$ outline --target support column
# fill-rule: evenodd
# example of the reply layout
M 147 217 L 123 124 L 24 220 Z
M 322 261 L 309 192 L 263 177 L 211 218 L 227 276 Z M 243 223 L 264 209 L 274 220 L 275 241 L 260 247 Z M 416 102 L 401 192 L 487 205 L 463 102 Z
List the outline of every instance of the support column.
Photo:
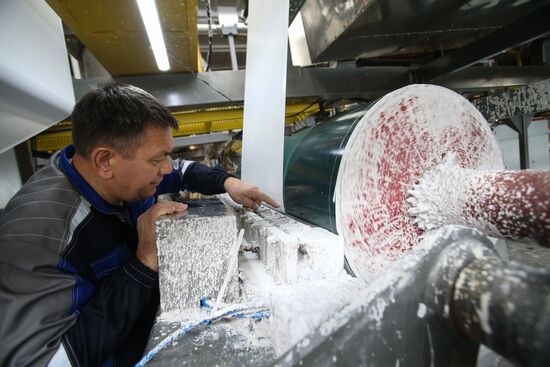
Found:
M 518 133 L 520 160 L 520 169 L 528 169 L 530 164 L 529 157 L 528 130 L 533 114 L 525 114 L 523 115 L 514 116 L 505 122 L 507 125 Z

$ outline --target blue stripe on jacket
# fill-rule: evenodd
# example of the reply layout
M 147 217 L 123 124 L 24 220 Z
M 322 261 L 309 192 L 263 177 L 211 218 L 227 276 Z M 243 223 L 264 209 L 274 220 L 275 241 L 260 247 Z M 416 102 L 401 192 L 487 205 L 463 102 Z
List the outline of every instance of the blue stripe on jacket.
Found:
M 127 262 L 130 256 L 130 252 L 125 244 L 124 244 L 111 251 L 106 255 L 90 264 L 91 267 L 97 277 L 100 278 L 104 276 L 117 269 L 125 263 Z
M 78 274 L 77 270 L 64 258 L 60 258 L 58 265 L 58 268 L 70 275 L 74 278 L 76 282 L 73 288 L 72 293 L 72 300 L 70 310 L 70 314 L 78 313 L 78 312 L 81 307 L 91 296 L 94 292 L 96 288 L 93 283 L 92 283 L 85 278 Z

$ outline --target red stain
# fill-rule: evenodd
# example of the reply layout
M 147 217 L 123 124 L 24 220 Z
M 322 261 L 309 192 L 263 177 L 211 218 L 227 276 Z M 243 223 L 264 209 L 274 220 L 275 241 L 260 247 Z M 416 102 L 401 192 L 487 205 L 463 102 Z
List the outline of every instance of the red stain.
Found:
M 481 128 L 475 116 L 463 114 L 455 126 L 447 121 L 442 122 L 443 131 L 431 129 L 437 126 L 438 121 L 433 121 L 434 125 L 428 125 L 424 119 L 430 119 L 424 99 L 420 101 L 419 97 L 410 95 L 398 102 L 385 106 L 385 111 L 379 112 L 379 119 L 374 118 L 368 130 L 360 144 L 363 154 L 355 157 L 359 160 L 359 167 L 354 174 L 362 186 L 359 192 L 354 192 L 351 197 L 356 201 L 353 208 L 353 212 L 344 223 L 353 235 L 349 242 L 361 253 L 364 259 L 380 256 L 393 260 L 398 259 L 417 244 L 422 233 L 407 214 L 408 206 L 405 202 L 410 186 L 420 178 L 426 169 L 440 162 L 442 152 L 455 152 L 459 165 L 475 165 L 472 153 L 476 156 L 487 150 L 485 143 L 487 136 L 486 129 Z M 380 270 L 373 267 L 373 271 Z

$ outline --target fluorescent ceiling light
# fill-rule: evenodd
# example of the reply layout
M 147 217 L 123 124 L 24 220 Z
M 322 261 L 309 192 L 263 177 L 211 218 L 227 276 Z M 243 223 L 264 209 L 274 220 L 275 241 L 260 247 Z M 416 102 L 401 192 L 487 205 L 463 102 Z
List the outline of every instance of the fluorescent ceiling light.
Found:
M 166 71 L 170 69 L 170 65 L 168 59 L 157 10 L 155 0 L 136 0 L 140 11 L 143 22 L 145 26 L 149 41 L 151 45 L 157 65 L 158 69 L 162 71 Z

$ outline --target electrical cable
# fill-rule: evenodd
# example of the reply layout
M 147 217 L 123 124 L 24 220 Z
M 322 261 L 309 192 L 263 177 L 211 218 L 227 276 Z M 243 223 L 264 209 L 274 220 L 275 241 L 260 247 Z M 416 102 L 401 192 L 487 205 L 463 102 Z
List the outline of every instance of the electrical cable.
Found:
M 285 114 L 285 118 L 288 118 L 298 116 L 303 113 L 304 113 L 313 106 L 319 102 L 315 101 L 300 111 L 297 112 L 292 114 L 286 115 Z
M 179 329 L 173 332 L 143 356 L 143 357 L 134 367 L 140 367 L 144 366 L 152 359 L 163 349 L 170 344 L 174 342 L 180 337 L 197 328 L 204 325 L 208 325 L 212 323 L 223 319 L 244 318 L 259 319 L 269 317 L 270 313 L 268 308 L 264 306 L 260 306 L 250 303 L 245 303 L 230 306 L 213 313 L 208 317 L 194 322 L 184 323 L 181 324 Z M 208 307 L 209 305 L 205 300 L 201 300 L 201 305 Z
M 211 67 L 212 45 L 213 34 L 212 29 L 211 7 L 211 3 L 210 0 L 206 0 L 206 9 L 208 28 L 208 41 L 209 47 L 206 60 L 207 65 L 206 66 L 205 71 L 209 71 Z

